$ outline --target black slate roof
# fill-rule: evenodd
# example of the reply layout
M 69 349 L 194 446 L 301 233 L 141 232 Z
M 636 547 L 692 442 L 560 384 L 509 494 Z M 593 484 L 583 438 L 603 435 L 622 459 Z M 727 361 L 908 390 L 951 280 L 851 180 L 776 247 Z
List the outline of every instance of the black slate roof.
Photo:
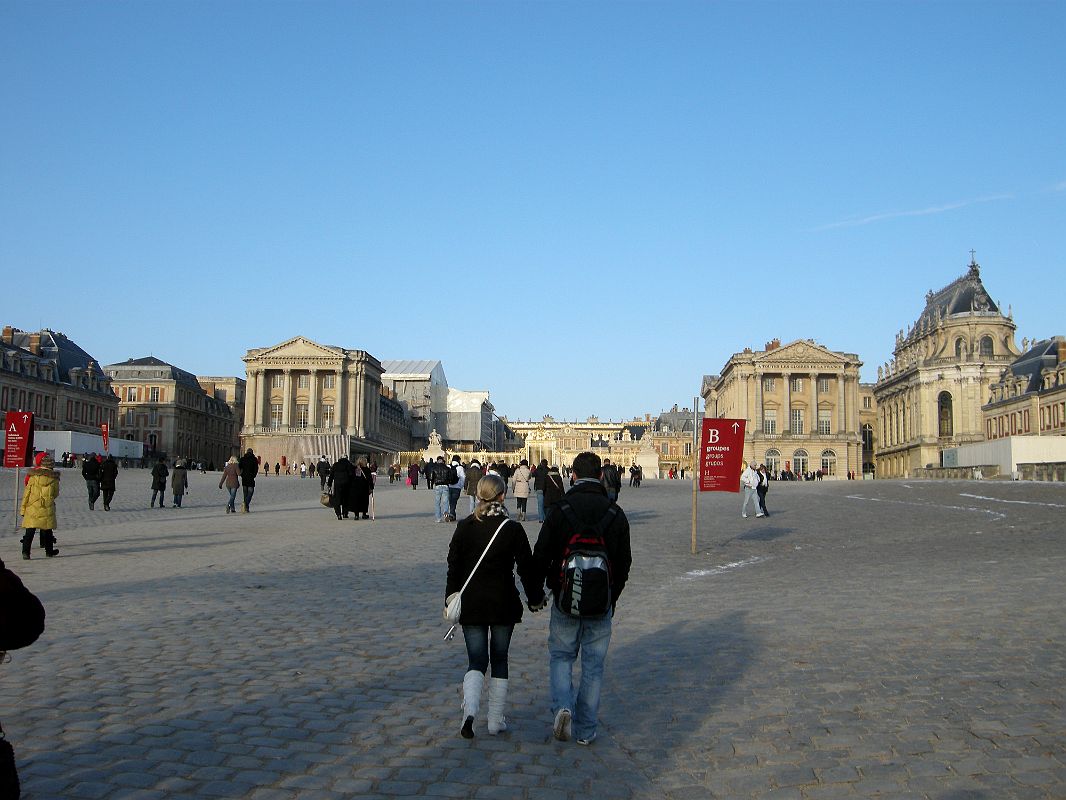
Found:
M 1035 343 L 1009 366 L 1007 372 L 1016 377 L 1026 377 L 1028 380 L 1025 393 L 1038 392 L 1042 386 L 1041 371 L 1045 368 L 1054 368 L 1058 363 L 1059 344 L 1065 340 L 1063 336 L 1055 336 Z
M 925 323 L 934 324 L 941 318 L 959 314 L 968 314 L 973 311 L 982 312 L 1001 313 L 999 308 L 986 291 L 980 277 L 980 268 L 976 261 L 971 261 L 968 272 L 937 292 L 930 291 L 926 297 L 926 306 L 916 323 L 915 327 L 920 329 Z
M 170 371 L 171 377 L 179 383 L 193 389 L 203 391 L 195 376 L 191 373 L 153 356 L 149 356 L 136 359 L 131 358 L 126 361 L 107 365 L 107 369 L 122 367 L 140 367 L 157 368 Z

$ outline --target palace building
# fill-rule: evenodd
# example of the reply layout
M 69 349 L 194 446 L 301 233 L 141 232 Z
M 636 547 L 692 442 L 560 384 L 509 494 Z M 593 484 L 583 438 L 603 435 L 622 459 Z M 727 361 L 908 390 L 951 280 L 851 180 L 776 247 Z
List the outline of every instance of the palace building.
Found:
M 972 258 L 967 272 L 942 289 L 926 294 L 926 306 L 913 325 L 898 333 L 891 363 L 878 368 L 878 379 L 874 389 L 878 418 L 877 477 L 912 477 L 922 468 L 942 466 L 942 451 L 964 444 L 983 441 L 986 435 L 983 408 L 1004 371 L 1020 354 L 1014 342 L 1015 322 L 990 297 L 981 281 L 979 265 Z
M 990 398 L 983 408 L 986 439 L 993 440 L 1017 435 L 1038 436 L 1066 436 L 1066 337 L 1056 336 L 1051 338 L 1031 343 L 1023 339 L 1024 353 L 1014 360 L 998 380 L 990 386 Z
M 859 381 L 861 362 L 856 354 L 833 351 L 811 340 L 798 340 L 784 346 L 775 338 L 761 351 L 746 350 L 731 356 L 720 375 L 705 376 L 701 391 L 705 404 L 705 417 L 745 419 L 746 423 L 744 458 L 750 462 L 764 463 L 772 473 L 790 472 L 799 475 L 819 472 L 829 478 L 845 478 L 850 473 L 857 475 L 863 470 L 863 446 L 860 424 L 859 401 L 862 391 Z

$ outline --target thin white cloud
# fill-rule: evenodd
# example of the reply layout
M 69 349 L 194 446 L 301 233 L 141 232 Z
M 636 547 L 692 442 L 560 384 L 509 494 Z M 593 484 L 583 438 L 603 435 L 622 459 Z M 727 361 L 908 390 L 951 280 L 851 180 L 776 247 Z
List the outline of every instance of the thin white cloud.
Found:
M 1058 192 L 1062 191 L 1066 191 L 1066 181 L 1061 181 L 1053 186 L 1052 191 Z
M 985 196 L 921 209 L 884 212 L 862 217 L 828 224 L 812 229 L 814 231 L 822 231 L 845 227 L 855 227 L 895 218 L 924 216 L 942 213 L 977 204 L 1003 200 L 1013 199 L 1014 195 L 1010 193 Z

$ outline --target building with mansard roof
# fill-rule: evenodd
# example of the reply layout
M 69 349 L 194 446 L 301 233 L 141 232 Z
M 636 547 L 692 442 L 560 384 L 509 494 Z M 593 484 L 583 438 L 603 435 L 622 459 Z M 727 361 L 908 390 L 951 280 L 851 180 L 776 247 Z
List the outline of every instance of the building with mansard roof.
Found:
M 1020 354 L 1014 341 L 1015 323 L 991 298 L 982 281 L 978 264 L 972 258 L 967 272 L 938 291 L 928 291 L 924 308 L 913 325 L 897 334 L 892 361 L 879 368 L 874 392 L 878 415 L 876 464 L 878 477 L 912 477 L 922 468 L 941 466 L 943 450 L 985 440 L 984 405 L 1004 371 Z
M 719 375 L 705 375 L 701 392 L 705 405 L 705 416 L 713 418 L 744 419 L 746 423 L 744 458 L 749 462 L 764 463 L 772 473 L 790 472 L 798 475 L 821 472 L 827 478 L 845 478 L 850 473 L 857 475 L 862 471 L 862 441 L 860 433 L 859 399 L 860 395 L 859 373 L 862 363 L 856 354 L 831 350 L 811 340 L 797 340 L 785 345 L 775 338 L 761 352 L 748 348 L 730 358 Z
M 195 375 L 153 356 L 147 356 L 105 366 L 119 403 L 118 421 L 112 432 L 112 437 L 142 442 L 145 457 L 151 461 L 162 455 L 172 459 L 180 458 L 218 467 L 236 452 L 238 441 L 237 421 L 228 402 L 206 392 Z
M 983 407 L 986 439 L 993 440 L 1017 435 L 1040 436 L 1066 436 L 1066 337 L 1057 336 L 1032 343 L 1022 340 L 1025 351 L 1004 370 L 999 380 L 991 384 L 988 402 Z
M 107 422 L 113 429 L 119 404 L 112 390 L 110 379 L 94 358 L 62 333 L 46 329 L 32 333 L 5 326 L 0 339 L 0 411 L 15 410 L 33 412 L 37 430 L 99 434 L 101 425 Z

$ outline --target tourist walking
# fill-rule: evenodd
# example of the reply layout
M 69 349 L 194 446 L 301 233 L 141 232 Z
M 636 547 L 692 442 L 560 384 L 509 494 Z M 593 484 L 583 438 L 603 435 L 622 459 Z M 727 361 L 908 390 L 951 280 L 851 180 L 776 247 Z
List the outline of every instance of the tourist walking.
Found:
M 165 462 L 165 457 L 161 455 L 153 467 L 151 472 L 152 480 L 152 499 L 150 507 L 154 507 L 157 495 L 158 495 L 160 508 L 164 508 L 164 498 L 169 471 Z
M 756 471 L 745 460 L 744 465 L 744 469 L 741 475 L 740 481 L 743 494 L 742 511 L 742 517 L 747 518 L 747 507 L 750 500 L 758 518 L 764 515 L 759 510 L 757 495 L 758 477 Z
M 236 513 L 235 503 L 237 491 L 240 486 L 240 470 L 236 456 L 231 456 L 223 469 L 221 478 L 218 485 L 220 489 L 224 488 L 228 491 L 229 495 L 228 501 L 226 507 L 226 513 Z
M 435 522 L 439 523 L 449 521 L 450 513 L 449 470 L 443 455 L 437 457 L 435 461 L 427 465 L 425 472 L 429 486 L 434 492 L 434 508 Z
M 413 490 L 417 490 L 420 471 L 418 465 L 414 463 L 410 463 L 408 469 L 408 482 L 412 489 Z
M 112 455 L 109 454 L 100 466 L 100 484 L 103 502 L 105 511 L 110 511 L 110 505 L 116 491 L 117 477 L 119 470 L 117 463 Z
M 246 452 L 238 461 L 238 465 L 240 473 L 243 493 L 242 513 L 246 513 L 250 512 L 250 505 L 255 489 L 255 481 L 258 474 L 258 460 L 250 447 Z
M 173 508 L 181 508 L 182 500 L 184 494 L 188 489 L 187 466 L 184 460 L 178 459 L 175 464 L 171 477 L 171 486 L 173 497 Z
M 533 489 L 537 504 L 538 515 L 537 520 L 543 522 L 545 515 L 544 492 L 544 487 L 548 471 L 548 463 L 546 459 L 542 459 L 533 472 Z
M 29 470 L 24 494 L 21 502 L 20 511 L 23 518 L 22 557 L 28 561 L 31 557 L 31 549 L 35 532 L 40 531 L 40 541 L 48 557 L 55 557 L 59 552 L 55 545 L 54 531 L 56 527 L 56 500 L 60 491 L 60 474 L 54 470 L 54 459 L 46 454 L 40 460 L 38 466 Z
M 330 470 L 330 464 L 324 455 L 320 457 L 315 469 L 320 480 L 320 485 L 321 491 L 325 489 L 327 476 Z
M 758 482 L 756 488 L 758 499 L 758 509 L 760 513 L 756 516 L 769 516 L 766 506 L 765 500 L 769 485 L 769 474 L 765 465 L 761 464 L 757 467 L 757 474 Z
M 352 502 L 352 487 L 355 469 L 346 456 L 341 456 L 332 466 L 327 482 L 333 495 L 333 507 L 338 519 L 347 519 Z
M 89 454 L 83 459 L 82 470 L 82 476 L 85 481 L 88 495 L 88 503 L 90 510 L 94 509 L 95 503 L 100 496 L 101 492 L 100 469 L 100 463 L 94 454 Z
M 460 456 L 456 454 L 452 458 L 448 474 L 449 514 L 450 521 L 456 521 L 456 509 L 458 501 L 462 494 L 465 483 L 465 470 L 461 462 Z
M 632 562 L 629 523 L 624 513 L 610 498 L 601 481 L 602 468 L 599 456 L 591 452 L 582 452 L 573 461 L 574 486 L 561 501 L 549 509 L 534 549 L 534 556 L 539 572 L 554 596 L 549 627 L 549 674 L 554 737 L 562 742 L 574 737 L 580 745 L 589 745 L 596 737 L 605 658 L 610 641 L 616 604 L 627 582 Z M 601 541 L 597 550 L 607 562 L 607 576 L 603 575 L 602 564 L 599 571 L 608 591 L 601 596 L 603 611 L 597 616 L 573 616 L 575 612 L 592 613 L 601 609 L 575 607 L 582 595 L 569 592 L 562 578 L 573 571 L 569 563 L 572 535 L 579 531 L 593 531 Z M 573 667 L 579 656 L 581 660 L 580 684 L 576 691 L 573 684 Z
M 530 493 L 529 481 L 531 477 L 531 473 L 526 459 L 522 459 L 519 465 L 511 476 L 513 492 L 516 499 L 517 513 L 517 519 L 525 522 L 527 510 L 527 504 Z
M 563 483 L 563 479 L 557 466 L 550 466 L 547 471 L 543 500 L 546 514 L 565 494 L 566 490 Z M 541 520 L 543 522 L 545 518 L 542 513 Z
M 504 503 L 505 483 L 499 477 L 486 475 L 477 483 L 476 494 L 479 501 L 474 513 L 458 523 L 450 543 L 447 560 L 446 604 L 453 594 L 462 590 L 462 609 L 459 621 L 467 648 L 468 664 L 462 687 L 462 722 L 460 732 L 464 738 L 473 738 L 486 672 L 490 670 L 487 716 L 488 733 L 494 735 L 507 728 L 504 713 L 508 691 L 508 652 L 515 625 L 522 620 L 523 607 L 513 576 L 516 567 L 531 611 L 540 611 L 547 602 L 526 534 L 521 525 L 509 518 Z
M 602 470 L 600 478 L 608 497 L 612 501 L 616 501 L 619 495 L 621 487 L 621 477 L 616 466 L 611 463 L 609 459 L 604 459 L 602 463 Z
M 351 493 L 351 510 L 356 520 L 363 519 L 369 519 L 369 509 L 370 497 L 373 493 L 374 485 L 374 476 L 364 457 L 359 457 L 356 462 L 352 471 Z
M 469 496 L 469 515 L 474 513 L 477 500 L 477 485 L 483 476 L 482 465 L 477 459 L 473 459 L 465 469 L 464 487 L 463 492 Z

